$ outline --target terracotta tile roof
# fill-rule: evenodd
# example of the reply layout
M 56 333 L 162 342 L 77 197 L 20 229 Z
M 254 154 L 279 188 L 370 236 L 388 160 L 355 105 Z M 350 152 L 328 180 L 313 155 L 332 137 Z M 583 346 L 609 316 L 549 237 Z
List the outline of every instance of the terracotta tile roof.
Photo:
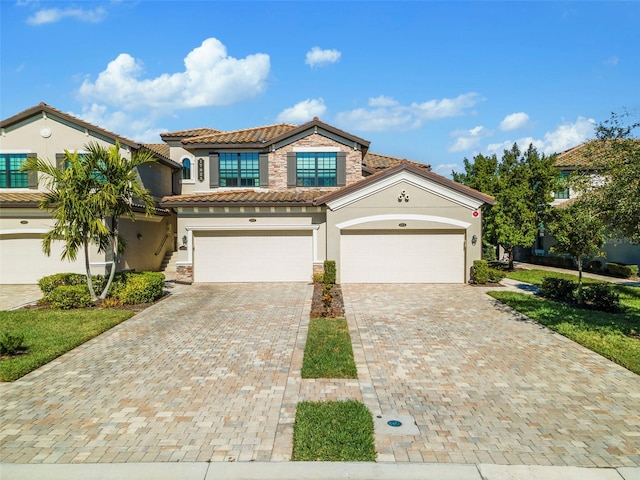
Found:
M 0 192 L 0 204 L 2 207 L 19 206 L 23 207 L 38 206 L 40 201 L 44 195 L 42 192 L 35 191 L 33 192 Z
M 278 124 L 225 132 L 219 132 L 202 135 L 197 137 L 186 138 L 182 141 L 185 145 L 206 143 L 209 144 L 261 144 L 269 142 L 274 138 L 278 137 L 297 128 L 295 125 L 282 123 Z
M 495 204 L 495 199 L 490 196 L 437 174 L 425 168 L 405 163 L 400 163 L 393 167 L 382 170 L 359 181 L 344 187 L 339 190 L 330 192 L 324 196 L 317 198 L 314 204 L 321 205 L 358 190 L 381 179 L 391 176 L 402 170 L 406 170 L 430 180 L 436 183 L 491 205 Z
M 170 148 L 168 144 L 162 143 L 154 143 L 152 144 L 143 144 L 143 146 L 151 151 L 169 159 L 170 155 Z
M 412 161 L 402 158 L 388 156 L 370 152 L 367 153 L 363 160 L 363 166 L 372 170 L 373 171 L 379 171 L 401 164 L 409 164 L 421 168 L 431 169 L 430 165 Z
M 592 167 L 600 160 L 604 159 L 607 155 L 611 154 L 610 141 L 592 140 L 572 148 L 557 155 L 555 166 L 561 168 L 569 168 Z M 631 139 L 622 141 L 632 142 L 640 148 L 640 139 Z
M 210 206 L 235 204 L 236 205 L 262 205 L 266 206 L 289 205 L 311 206 L 316 198 L 320 197 L 329 193 L 329 190 L 293 190 L 271 191 L 237 190 L 224 191 L 196 194 L 189 194 L 163 197 L 161 205 L 166 207 L 189 206 Z
M 181 139 L 195 137 L 205 136 L 209 135 L 213 135 L 217 133 L 221 133 L 223 131 L 217 129 L 202 127 L 204 128 L 199 128 L 191 129 L 169 132 L 165 132 L 159 135 L 163 140 L 174 139 Z

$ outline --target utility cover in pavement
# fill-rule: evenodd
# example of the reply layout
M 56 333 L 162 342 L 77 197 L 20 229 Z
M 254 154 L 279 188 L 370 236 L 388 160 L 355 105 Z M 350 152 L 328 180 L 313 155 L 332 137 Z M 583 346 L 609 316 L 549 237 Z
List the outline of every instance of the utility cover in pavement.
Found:
M 411 415 L 403 414 L 393 414 L 374 415 L 374 421 L 375 433 L 393 435 L 419 435 L 420 433 L 414 419 Z

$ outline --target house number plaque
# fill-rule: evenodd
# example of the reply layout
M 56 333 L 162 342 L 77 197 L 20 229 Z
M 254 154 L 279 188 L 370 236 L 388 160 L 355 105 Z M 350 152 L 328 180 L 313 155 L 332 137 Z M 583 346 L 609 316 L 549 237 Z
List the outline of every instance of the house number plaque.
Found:
M 198 170 L 198 178 L 199 182 L 203 182 L 204 180 L 204 159 L 201 158 L 199 159 L 198 160 L 197 166 Z

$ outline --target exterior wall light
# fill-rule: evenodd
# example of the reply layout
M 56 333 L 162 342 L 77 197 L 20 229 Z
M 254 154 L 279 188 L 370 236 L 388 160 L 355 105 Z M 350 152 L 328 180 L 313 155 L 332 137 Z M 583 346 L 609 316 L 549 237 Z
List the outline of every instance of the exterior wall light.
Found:
M 143 235 L 140 233 L 137 233 L 137 237 L 139 241 L 140 240 L 143 238 Z
M 183 235 L 182 240 L 182 245 L 185 246 L 187 245 L 187 236 L 185 235 Z
M 471 239 L 471 241 L 472 245 L 476 245 L 478 239 L 477 235 L 474 234 Z

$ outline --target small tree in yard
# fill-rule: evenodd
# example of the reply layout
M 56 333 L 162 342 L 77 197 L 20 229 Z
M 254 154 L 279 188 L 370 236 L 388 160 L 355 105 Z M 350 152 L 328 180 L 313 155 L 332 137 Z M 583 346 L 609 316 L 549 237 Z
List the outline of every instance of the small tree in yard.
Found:
M 119 237 L 119 219 L 122 215 L 135 221 L 134 202 L 142 207 L 147 215 L 151 214 L 155 203 L 149 192 L 139 184 L 136 169 L 142 164 L 155 161 L 153 154 L 147 150 L 136 152 L 128 159 L 120 155 L 120 146 L 119 142 L 106 149 L 95 142 L 84 146 L 88 153 L 80 155 L 66 151 L 63 168 L 59 168 L 46 161 L 36 158 L 28 158 L 23 167 L 24 171 L 34 171 L 42 173 L 47 191 L 39 207 L 51 210 L 54 221 L 53 229 L 44 236 L 43 251 L 50 256 L 52 241 L 61 240 L 65 244 L 62 255 L 63 259 L 75 260 L 79 249 L 84 248 L 87 281 L 92 301 L 99 299 L 93 288 L 89 260 L 89 244 L 97 245 L 99 251 L 111 250 L 111 265 L 109 279 L 99 298 L 105 299 L 114 277 L 119 255 L 122 250 Z
M 139 184 L 136 168 L 146 163 L 155 162 L 154 154 L 148 150 L 139 151 L 131 155 L 130 160 L 120 155 L 120 145 L 118 141 L 112 147 L 105 148 L 95 143 L 87 145 L 88 155 L 97 166 L 96 176 L 102 179 L 103 183 L 98 195 L 98 207 L 100 215 L 109 226 L 109 238 L 112 258 L 109 278 L 100 298 L 105 300 L 114 277 L 120 252 L 119 218 L 123 216 L 135 221 L 134 201 L 144 209 L 146 215 L 151 215 L 154 207 L 154 200 L 148 191 Z
M 582 287 L 582 266 L 584 260 L 601 254 L 600 250 L 605 240 L 604 225 L 602 221 L 587 205 L 577 200 L 565 208 L 557 208 L 550 212 L 547 224 L 547 229 L 557 242 L 551 249 L 554 253 L 565 254 L 570 256 L 576 261 L 578 269 L 578 282 L 577 299 L 579 304 L 583 304 Z
M 37 158 L 28 158 L 21 169 L 42 173 L 41 178 L 47 191 L 40 203 L 41 209 L 51 209 L 54 225 L 52 229 L 44 236 L 42 246 L 46 255 L 50 255 L 53 241 L 64 241 L 61 259 L 74 261 L 81 248 L 84 252 L 87 283 L 92 300 L 98 300 L 92 282 L 89 259 L 89 244 L 96 244 L 100 251 L 107 247 L 108 239 L 108 231 L 101 216 L 97 214 L 98 208 L 97 194 L 101 185 L 94 173 L 96 166 L 90 158 L 82 157 L 76 153 L 65 151 L 64 168 L 59 168 L 47 161 Z

